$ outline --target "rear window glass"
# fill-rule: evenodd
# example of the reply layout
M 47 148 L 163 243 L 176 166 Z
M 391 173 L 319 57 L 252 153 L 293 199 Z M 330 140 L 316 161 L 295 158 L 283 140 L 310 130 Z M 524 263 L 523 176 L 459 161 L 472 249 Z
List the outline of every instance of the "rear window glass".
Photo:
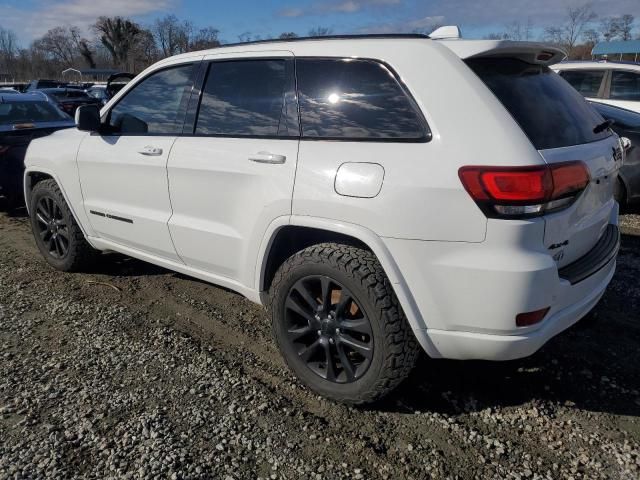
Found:
M 0 104 L 0 125 L 12 125 L 21 123 L 44 122 L 54 122 L 66 120 L 70 120 L 70 117 L 47 102 L 37 102 L 31 101 L 29 102 L 15 102 Z
M 594 127 L 603 122 L 602 118 L 584 99 L 581 95 L 558 75 L 545 66 L 531 64 L 515 59 L 501 58 L 499 59 L 471 59 L 466 62 L 496 96 L 519 124 L 534 145 L 538 150 L 564 147 L 592 142 L 606 138 L 611 134 L 608 130 L 595 134 Z
M 560 75 L 575 88 L 578 92 L 587 97 L 597 97 L 605 74 L 605 70 L 594 71 L 576 70 L 566 70 L 560 72 Z
M 341 59 L 297 59 L 296 64 L 300 109 L 303 137 L 310 138 L 366 140 L 406 140 L 420 141 L 428 138 L 428 132 L 424 121 L 415 104 L 400 85 L 391 71 L 381 63 L 369 60 Z

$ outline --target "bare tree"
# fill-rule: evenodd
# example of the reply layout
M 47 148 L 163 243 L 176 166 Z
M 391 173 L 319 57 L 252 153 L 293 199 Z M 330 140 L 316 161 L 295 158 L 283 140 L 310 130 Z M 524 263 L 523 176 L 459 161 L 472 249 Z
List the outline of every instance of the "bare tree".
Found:
M 8 75 L 15 76 L 17 75 L 14 59 L 18 52 L 17 43 L 15 33 L 0 26 L 0 72 Z
M 483 36 L 483 39 L 488 40 L 503 40 L 508 39 L 505 37 L 506 33 L 504 32 L 492 32 Z
M 119 68 L 126 68 L 128 64 L 129 55 L 135 47 L 136 41 L 141 34 L 142 30 L 138 24 L 128 19 L 120 17 L 99 17 L 94 26 L 94 30 L 100 35 L 100 41 L 110 54 L 113 61 L 113 65 Z
M 56 27 L 47 31 L 41 38 L 34 41 L 34 47 L 50 57 L 54 60 L 66 66 L 72 66 L 79 54 L 79 43 L 81 39 L 78 27 Z
M 130 56 L 130 61 L 129 70 L 133 72 L 138 72 L 145 68 L 149 65 L 157 61 L 159 57 L 159 51 L 157 47 L 153 33 L 147 29 L 142 29 L 138 35 Z
M 519 21 L 515 21 L 510 23 L 505 26 L 505 32 L 504 36 L 509 39 L 518 41 L 529 40 L 531 33 L 532 28 L 532 24 L 530 18 L 524 24 Z
M 166 57 L 171 56 L 179 53 L 183 53 L 189 50 L 190 41 L 194 28 L 192 23 L 188 21 L 180 21 L 175 15 L 171 14 L 157 20 L 151 29 L 162 53 Z
M 291 39 L 296 38 L 299 36 L 294 32 L 283 32 L 277 37 L 280 39 Z
M 590 3 L 579 6 L 567 8 L 567 14 L 564 23 L 561 25 L 549 26 L 545 28 L 545 37 L 550 41 L 566 49 L 570 58 L 574 48 L 581 37 L 584 31 L 597 17 Z
M 189 51 L 210 49 L 219 47 L 221 43 L 218 37 L 219 33 L 218 29 L 211 27 L 206 27 L 201 29 L 195 34 L 190 43 L 189 47 Z
M 12 31 L 4 28 L 0 25 L 0 55 L 12 57 L 16 54 L 17 50 L 17 42 L 15 33 Z
M 595 45 L 600 41 L 600 34 L 594 27 L 589 29 L 585 30 L 582 37 L 587 47 L 592 50 Z
M 630 14 L 624 14 L 619 18 L 618 25 L 618 37 L 622 40 L 627 41 L 632 39 L 632 33 L 634 26 L 634 16 Z
M 599 30 L 603 38 L 607 42 L 614 40 L 618 33 L 619 28 L 618 17 L 607 17 L 601 19 L 599 25 Z
M 328 36 L 332 34 L 333 30 L 329 27 L 325 27 L 319 26 L 320 27 L 311 28 L 313 29 L 309 30 L 308 35 L 312 37 L 317 37 Z

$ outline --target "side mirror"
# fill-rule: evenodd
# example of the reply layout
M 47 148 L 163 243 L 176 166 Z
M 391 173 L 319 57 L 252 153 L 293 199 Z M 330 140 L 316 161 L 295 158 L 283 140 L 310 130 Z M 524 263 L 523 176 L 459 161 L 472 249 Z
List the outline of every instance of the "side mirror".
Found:
M 100 111 L 96 105 L 87 105 L 79 107 L 76 111 L 75 116 L 76 125 L 79 131 L 95 132 L 99 131 L 101 126 Z
M 620 140 L 622 147 L 625 152 L 632 148 L 632 143 L 630 139 L 626 137 L 621 137 Z

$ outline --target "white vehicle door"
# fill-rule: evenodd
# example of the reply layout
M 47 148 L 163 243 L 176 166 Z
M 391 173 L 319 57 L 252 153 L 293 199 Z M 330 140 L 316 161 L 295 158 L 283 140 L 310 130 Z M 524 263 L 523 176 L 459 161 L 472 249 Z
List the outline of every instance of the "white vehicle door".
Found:
M 166 166 L 171 149 L 178 135 L 182 132 L 188 103 L 199 64 L 196 62 L 174 66 L 154 72 L 135 84 L 103 117 L 103 127 L 101 133 L 92 133 L 82 142 L 77 157 L 85 210 L 96 233 L 102 238 L 170 260 L 179 260 L 172 244 L 167 224 L 171 215 Z
M 296 105 L 293 53 L 284 51 L 240 53 L 205 56 L 199 98 L 193 95 L 184 135 L 176 140 L 168 161 L 168 174 L 173 215 L 168 223 L 177 253 L 186 265 L 228 280 L 252 287 L 258 250 L 268 226 L 278 217 L 290 215 L 299 140 L 299 125 Z
M 608 104 L 627 109 L 640 113 L 640 72 L 624 70 L 612 70 L 611 75 L 609 97 L 604 101 Z

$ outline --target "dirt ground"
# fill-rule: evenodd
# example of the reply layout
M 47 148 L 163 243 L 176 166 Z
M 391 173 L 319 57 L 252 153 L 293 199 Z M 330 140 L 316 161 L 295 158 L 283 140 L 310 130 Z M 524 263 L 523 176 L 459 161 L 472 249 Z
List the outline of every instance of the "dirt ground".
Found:
M 604 299 L 591 315 L 553 340 L 531 358 L 504 363 L 466 362 L 422 359 L 408 381 L 386 401 L 364 408 L 351 408 L 325 401 L 301 387 L 286 369 L 270 338 L 269 319 L 263 310 L 236 294 L 120 255 L 108 254 L 91 273 L 66 274 L 53 271 L 40 257 L 32 239 L 27 219 L 0 214 L 0 478 L 143 478 L 296 479 L 551 478 L 640 478 L 640 215 L 623 216 L 624 238 L 616 275 Z

